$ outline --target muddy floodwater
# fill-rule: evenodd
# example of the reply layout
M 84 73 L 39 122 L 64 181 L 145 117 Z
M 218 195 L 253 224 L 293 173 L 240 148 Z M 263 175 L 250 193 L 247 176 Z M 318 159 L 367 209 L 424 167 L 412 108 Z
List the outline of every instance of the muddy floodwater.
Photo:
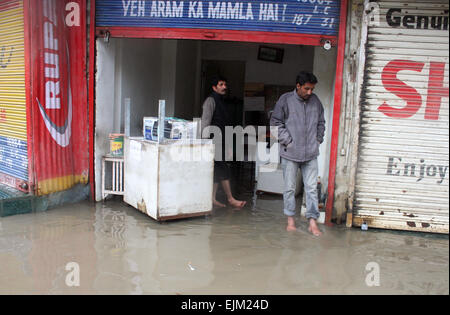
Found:
M 163 294 L 167 295 L 266 294 L 449 294 L 449 235 L 439 235 L 381 230 L 362 231 L 356 228 L 320 226 L 325 235 L 318 238 L 307 233 L 306 220 L 299 218 L 297 222 L 298 232 L 286 232 L 281 197 L 264 195 L 250 200 L 243 210 L 222 209 L 214 210 L 210 216 L 159 223 L 117 199 L 101 203 L 82 202 L 39 213 L 0 218 L 0 294 Z

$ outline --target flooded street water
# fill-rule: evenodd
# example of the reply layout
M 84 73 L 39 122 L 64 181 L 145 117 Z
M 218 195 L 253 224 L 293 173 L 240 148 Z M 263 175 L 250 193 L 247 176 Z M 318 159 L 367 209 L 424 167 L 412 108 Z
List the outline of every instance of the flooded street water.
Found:
M 320 226 L 325 235 L 318 238 L 307 233 L 306 220 L 298 219 L 298 232 L 286 232 L 281 197 L 263 195 L 249 202 L 243 210 L 218 209 L 210 216 L 159 223 L 120 201 L 114 200 L 98 204 L 86 202 L 66 206 L 40 213 L 0 218 L 0 294 L 195 294 L 390 294 L 449 294 L 449 235 L 434 235 L 419 233 L 353 229 Z M 69 286 L 67 282 L 68 274 L 72 272 L 70 262 L 79 266 L 79 286 Z M 370 281 L 374 266 L 379 266 L 379 285 Z

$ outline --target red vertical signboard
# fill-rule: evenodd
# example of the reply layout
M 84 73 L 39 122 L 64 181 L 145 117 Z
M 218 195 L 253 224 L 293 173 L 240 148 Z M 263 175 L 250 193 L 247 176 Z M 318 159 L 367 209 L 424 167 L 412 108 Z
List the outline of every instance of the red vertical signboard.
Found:
M 29 113 L 28 122 L 30 131 L 28 137 L 30 145 L 29 154 L 34 162 L 30 170 L 30 176 L 36 194 L 43 195 L 68 189 L 78 183 L 87 183 L 89 169 L 88 150 L 86 66 L 86 0 L 67 1 L 63 0 L 28 0 L 29 23 L 28 30 L 29 46 L 27 50 L 30 55 L 30 82 Z

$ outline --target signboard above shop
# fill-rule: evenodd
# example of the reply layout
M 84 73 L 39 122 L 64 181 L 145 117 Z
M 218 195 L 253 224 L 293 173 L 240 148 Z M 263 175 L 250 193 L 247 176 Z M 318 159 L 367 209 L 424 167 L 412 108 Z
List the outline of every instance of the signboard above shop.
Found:
M 187 1 L 111 0 L 96 0 L 96 27 L 149 28 L 199 29 L 240 31 L 319 35 L 332 36 L 337 36 L 339 28 L 340 6 L 340 0 L 295 0 L 273 1 L 264 0 L 258 1 Z

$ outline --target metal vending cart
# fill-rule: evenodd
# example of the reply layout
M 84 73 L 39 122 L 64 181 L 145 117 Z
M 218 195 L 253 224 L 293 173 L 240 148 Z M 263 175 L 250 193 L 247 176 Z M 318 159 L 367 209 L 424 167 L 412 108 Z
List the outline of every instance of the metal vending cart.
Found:
M 211 213 L 213 204 L 212 197 L 213 192 L 214 152 L 214 146 L 211 140 L 192 139 L 178 140 L 164 139 L 163 134 L 165 103 L 160 103 L 160 110 L 158 132 L 158 141 L 149 141 L 142 137 L 125 137 L 124 146 L 124 201 L 157 221 L 164 221 L 174 219 L 207 215 Z

